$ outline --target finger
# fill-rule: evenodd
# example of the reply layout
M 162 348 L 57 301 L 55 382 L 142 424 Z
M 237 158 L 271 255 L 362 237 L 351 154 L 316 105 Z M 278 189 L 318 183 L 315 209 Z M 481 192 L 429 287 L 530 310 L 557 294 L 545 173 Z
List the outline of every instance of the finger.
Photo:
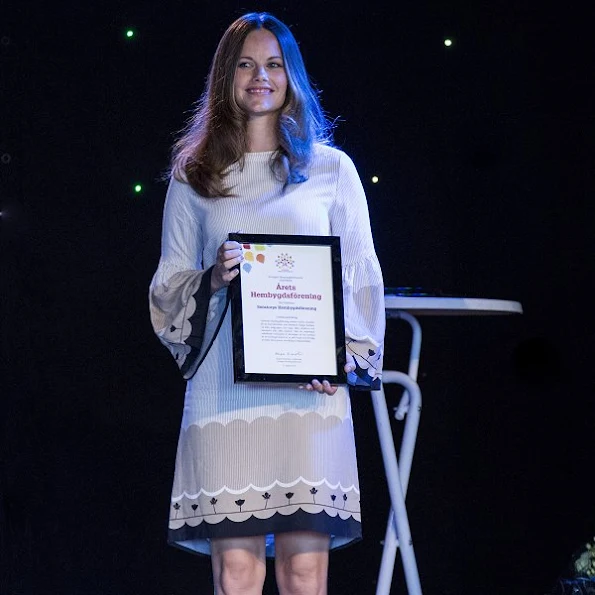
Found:
M 221 252 L 220 257 L 220 262 L 228 262 L 231 260 L 235 260 L 239 261 L 243 260 L 243 255 L 242 250 L 232 249 L 234 250 L 226 250 Z
M 327 395 L 332 395 L 336 392 L 338 387 L 331 385 L 329 381 L 325 380 L 324 380 L 322 384 L 323 389 L 324 393 L 329 394 Z
M 230 270 L 224 269 L 222 268 L 219 272 L 219 276 L 223 283 L 227 285 L 228 284 L 238 275 L 239 271 L 237 268 L 235 268 Z
M 333 386 L 325 379 L 322 383 L 316 379 L 314 379 L 311 384 L 306 385 L 307 390 L 312 390 L 322 394 L 334 395 L 339 387 Z
M 215 291 L 222 287 L 228 286 L 234 278 L 236 278 L 239 273 L 239 269 L 235 268 L 228 270 L 223 263 L 218 263 L 220 264 L 215 265 L 213 271 L 211 279 L 211 284 Z
M 222 244 L 220 248 L 224 251 L 229 250 L 237 250 L 235 249 L 241 250 L 241 245 L 237 242 L 229 240 L 227 240 Z
M 356 368 L 355 360 L 352 354 L 347 351 L 346 354 L 346 363 L 344 368 L 347 373 L 354 371 Z
M 235 253 L 235 257 L 236 256 L 242 253 L 241 246 L 236 242 L 225 242 L 221 244 L 217 250 L 217 260 L 221 261 L 225 259 L 225 254 L 229 252 Z
M 220 265 L 224 265 L 228 268 L 234 266 L 243 260 L 243 256 L 241 253 L 235 252 L 235 254 L 230 254 L 226 252 L 217 252 L 216 263 Z
M 228 260 L 218 262 L 218 266 L 220 267 L 222 274 L 235 268 L 239 266 L 243 260 L 243 256 L 241 256 Z
M 314 379 L 311 384 L 312 384 L 313 389 L 318 392 L 323 392 L 323 385 L 316 379 Z
M 222 275 L 223 279 L 228 282 L 234 279 L 239 273 L 239 269 L 235 268 L 228 271 Z

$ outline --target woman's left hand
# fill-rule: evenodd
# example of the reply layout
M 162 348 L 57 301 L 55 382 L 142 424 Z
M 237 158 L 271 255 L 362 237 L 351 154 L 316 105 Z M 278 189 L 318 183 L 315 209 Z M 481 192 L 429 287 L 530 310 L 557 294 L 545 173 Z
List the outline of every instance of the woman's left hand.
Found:
M 338 386 L 332 385 L 326 380 L 322 382 L 314 378 L 311 383 L 309 383 L 304 386 L 299 388 L 304 388 L 309 391 L 315 391 L 322 394 L 334 395 L 338 389 Z M 348 354 L 347 360 L 348 360 L 344 367 L 345 372 L 348 373 L 354 371 L 356 367 L 352 356 Z

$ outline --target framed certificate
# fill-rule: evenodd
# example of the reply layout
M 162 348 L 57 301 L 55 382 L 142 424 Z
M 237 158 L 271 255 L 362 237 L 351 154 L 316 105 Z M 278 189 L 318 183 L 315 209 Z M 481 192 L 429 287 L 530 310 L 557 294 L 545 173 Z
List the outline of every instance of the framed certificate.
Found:
M 231 233 L 228 238 L 242 245 L 244 260 L 239 266 L 240 273 L 229 286 L 231 292 L 234 374 L 236 382 L 256 382 L 309 383 L 314 379 L 327 380 L 332 384 L 346 383 L 345 364 L 345 341 L 340 239 L 333 236 L 303 236 Z

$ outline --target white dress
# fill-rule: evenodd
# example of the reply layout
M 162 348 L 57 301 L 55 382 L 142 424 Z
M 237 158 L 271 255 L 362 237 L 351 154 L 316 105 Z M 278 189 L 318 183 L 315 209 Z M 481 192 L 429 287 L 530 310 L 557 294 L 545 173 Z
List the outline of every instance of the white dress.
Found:
M 374 249 L 364 191 L 354 165 L 346 154 L 330 146 L 316 145 L 307 181 L 284 188 L 270 168 L 271 152 L 245 154 L 244 168 L 233 164 L 224 182 L 233 188 L 234 197 L 210 199 L 197 195 L 189 185 L 172 179 L 168 190 L 164 212 L 161 259 L 150 288 L 151 319 L 157 336 L 168 347 L 188 380 L 172 490 L 168 539 L 171 544 L 196 553 L 210 554 L 210 538 L 267 534 L 267 555 L 274 555 L 274 533 L 296 530 L 320 531 L 331 535 L 331 549 L 361 538 L 360 497 L 349 390 L 344 385 L 332 396 L 301 390 L 296 386 L 234 383 L 230 311 L 225 317 L 221 329 L 200 368 L 195 372 L 201 350 L 207 344 L 225 304 L 226 288 L 209 296 L 210 272 L 218 248 L 232 232 L 340 236 L 347 350 L 354 356 L 358 371 L 349 379 L 365 389 L 380 386 L 385 320 L 382 275 Z

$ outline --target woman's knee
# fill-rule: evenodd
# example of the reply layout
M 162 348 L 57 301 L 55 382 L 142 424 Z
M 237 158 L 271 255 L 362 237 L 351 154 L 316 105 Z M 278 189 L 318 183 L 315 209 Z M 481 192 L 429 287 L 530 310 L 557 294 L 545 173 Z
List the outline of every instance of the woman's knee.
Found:
M 280 545 L 277 537 L 276 552 L 276 572 L 278 585 L 282 595 L 326 595 L 328 567 L 328 536 L 319 534 L 299 535 L 288 534 L 283 536 Z
M 265 576 L 265 566 L 258 560 L 244 551 L 238 550 L 235 550 L 224 553 L 221 560 L 221 568 L 220 579 L 223 592 L 227 595 L 237 592 L 251 592 L 263 587 Z
M 226 595 L 261 593 L 265 578 L 266 568 L 264 549 L 264 543 L 261 548 L 259 541 L 243 541 L 239 543 L 235 540 L 222 540 L 222 542 L 212 544 L 213 567 L 217 592 Z
M 295 554 L 284 560 L 280 569 L 282 574 L 281 583 L 284 588 L 282 592 L 293 595 L 318 595 L 323 592 L 323 588 L 326 584 L 327 577 L 326 566 L 320 556 L 315 554 L 305 554 Z

